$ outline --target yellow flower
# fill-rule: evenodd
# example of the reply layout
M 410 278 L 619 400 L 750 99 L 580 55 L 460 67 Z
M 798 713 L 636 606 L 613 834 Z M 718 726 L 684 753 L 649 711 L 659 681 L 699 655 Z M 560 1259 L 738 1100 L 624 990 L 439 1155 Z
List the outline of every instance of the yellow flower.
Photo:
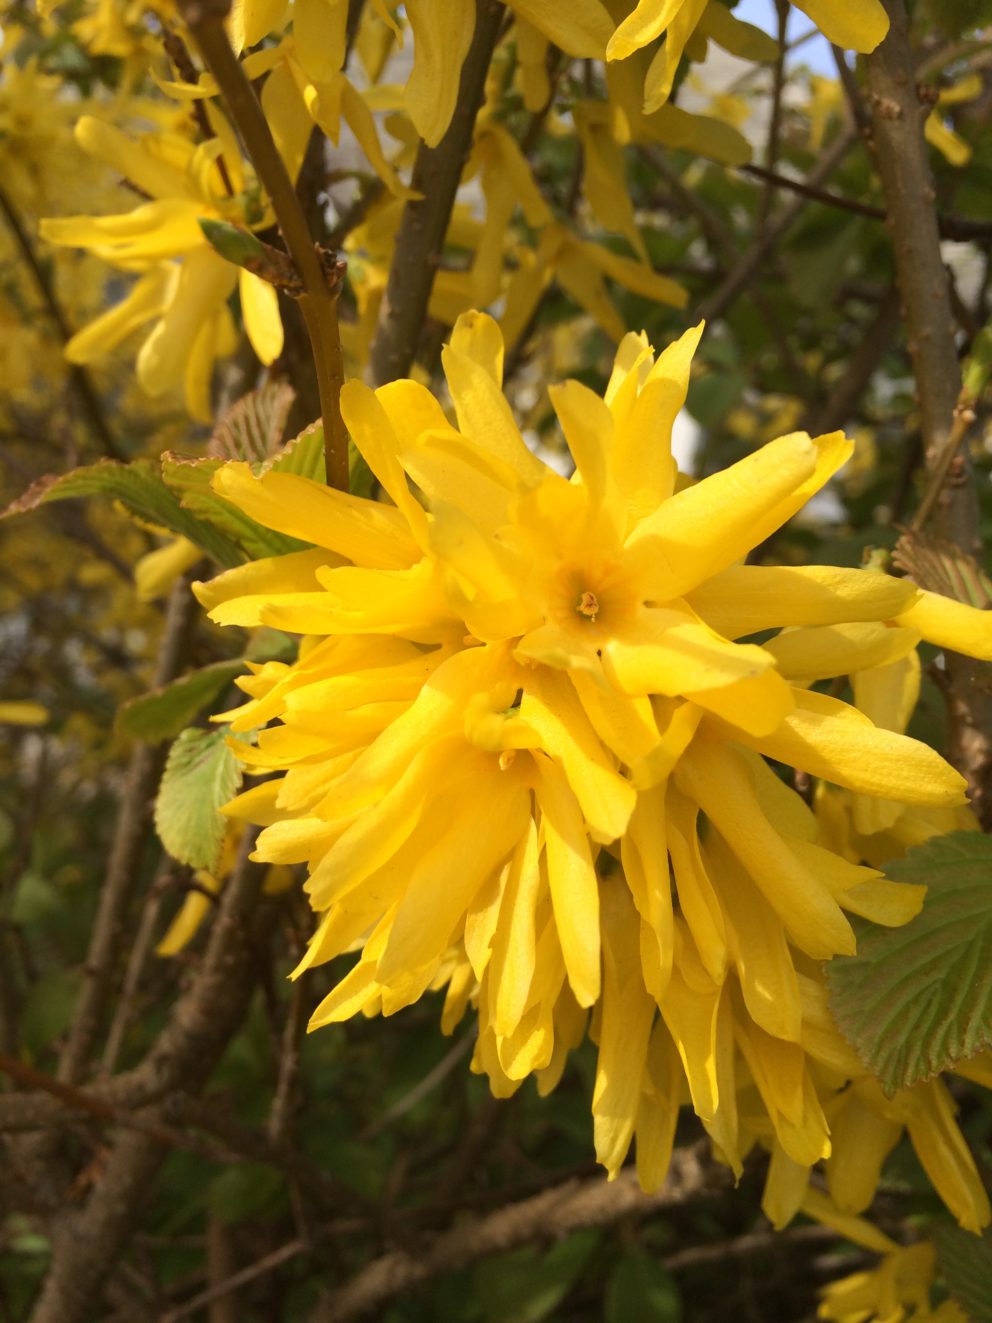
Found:
M 936 1275 L 936 1251 L 932 1242 L 924 1241 L 901 1247 L 864 1219 L 844 1215 L 830 1204 L 830 1200 L 819 1192 L 811 1190 L 803 1203 L 803 1211 L 816 1220 L 836 1230 L 846 1238 L 883 1256 L 875 1268 L 860 1271 L 829 1284 L 823 1290 L 817 1317 L 835 1323 L 899 1323 L 907 1319 L 937 1323 L 966 1323 L 967 1314 L 951 1299 L 934 1308 L 931 1294 Z
M 664 42 L 651 61 L 644 84 L 645 112 L 657 110 L 668 98 L 679 62 L 690 43 L 697 34 L 710 37 L 738 55 L 743 43 L 751 58 L 768 58 L 762 45 L 742 29 L 755 30 L 724 11 L 718 0 L 637 0 L 613 33 L 607 48 L 607 60 L 625 60 L 664 35 Z M 842 47 L 866 53 L 875 48 L 888 30 L 888 19 L 880 0 L 796 0 L 797 6 L 808 15 L 831 42 Z
M 828 1128 L 805 1057 L 803 970 L 855 945 L 845 910 L 894 925 L 918 912 L 923 888 L 897 885 L 825 848 L 814 813 L 770 770 L 766 757 L 865 794 L 932 806 L 963 803 L 963 780 L 934 752 L 806 686 L 905 654 L 920 638 L 916 628 L 886 625 L 920 598 L 913 585 L 864 570 L 752 567 L 737 563 L 825 484 L 851 451 L 843 436 L 785 436 L 694 486 L 680 482 L 670 451 L 671 424 L 684 402 L 698 327 L 656 357 L 642 335 L 624 337 L 604 399 L 574 381 L 550 392 L 577 471 L 568 481 L 527 450 L 501 390 L 503 342 L 491 318 L 469 313 L 458 321 L 443 359 L 457 427 L 423 386 L 400 380 L 373 392 L 352 381 L 341 399 L 350 434 L 393 504 L 375 504 L 294 476 L 228 463 L 214 476 L 217 491 L 257 521 L 314 545 L 312 549 L 234 569 L 198 591 L 220 624 L 266 625 L 307 636 L 297 664 L 267 663 L 242 683 L 251 700 L 231 718 L 234 731 L 268 724 L 249 760 L 281 775 L 242 794 L 230 811 L 264 825 L 258 858 L 309 865 L 309 900 L 321 917 L 302 968 L 357 949 L 361 958 L 316 1009 L 313 1026 L 409 1005 L 430 988 L 448 987 L 447 1022 L 472 1001 L 481 1021 L 476 1064 L 504 1094 L 532 1072 L 552 1083 L 590 1008 L 601 1060 L 593 1102 L 599 1158 L 615 1173 L 635 1131 L 645 1134 L 645 1179 L 657 1181 L 684 1082 L 720 1153 L 739 1167 L 735 1072 L 745 1070 L 790 1161 L 808 1166 L 829 1152 Z M 764 647 L 733 640 L 776 628 L 784 631 Z
M 198 146 L 173 132 L 149 133 L 137 141 L 95 117 L 83 116 L 76 125 L 76 140 L 84 150 L 108 163 L 149 198 L 127 214 L 103 217 L 76 216 L 42 221 L 41 234 L 52 243 L 84 248 L 123 270 L 142 273 L 126 297 L 73 337 L 65 351 L 72 362 L 89 362 L 112 349 L 140 324 L 156 321 L 138 354 L 137 371 L 141 384 L 153 397 L 184 382 L 188 409 L 198 419 L 210 419 L 209 382 L 214 357 L 231 352 L 236 344 L 227 301 L 237 286 L 248 336 L 262 363 L 272 363 L 282 350 L 283 334 L 275 288 L 246 270 L 230 265 L 209 246 L 198 221 L 220 218 L 257 230 L 271 223 L 271 217 L 242 166 L 241 155 L 227 122 L 214 115 L 215 137 Z

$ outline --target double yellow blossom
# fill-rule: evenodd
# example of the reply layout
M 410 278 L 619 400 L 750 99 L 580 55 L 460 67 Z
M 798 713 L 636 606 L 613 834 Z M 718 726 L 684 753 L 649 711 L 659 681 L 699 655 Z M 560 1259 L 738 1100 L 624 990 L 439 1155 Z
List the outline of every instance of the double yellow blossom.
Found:
M 855 949 L 847 911 L 896 925 L 918 912 L 923 888 L 896 885 L 826 848 L 815 816 L 764 760 L 778 761 L 862 794 L 939 807 L 963 803 L 963 780 L 933 751 L 808 687 L 811 681 L 891 661 L 913 649 L 923 630 L 908 622 L 921 598 L 912 584 L 860 570 L 744 566 L 738 562 L 823 486 L 851 452 L 843 436 L 785 436 L 692 487 L 679 479 L 669 446 L 673 420 L 684 402 L 697 327 L 656 358 L 642 335 L 623 339 L 604 399 L 575 381 L 550 392 L 577 471 L 567 481 L 526 448 L 501 390 L 503 342 L 491 318 L 469 313 L 458 321 L 443 359 L 457 426 L 424 387 L 402 380 L 373 391 L 352 381 L 341 397 L 347 427 L 392 504 L 374 504 L 294 476 L 229 463 L 214 477 L 217 491 L 259 522 L 312 544 L 312 549 L 234 569 L 198 590 L 214 621 L 252 627 L 263 624 L 307 636 L 297 664 L 268 662 L 243 683 L 251 700 L 232 717 L 235 731 L 266 724 L 250 761 L 283 774 L 244 793 L 230 811 L 263 824 L 257 857 L 276 863 L 308 862 L 310 902 L 321 917 L 303 968 L 358 949 L 361 958 L 316 1009 L 314 1026 L 409 1005 L 430 988 L 446 987 L 446 1024 L 475 1003 L 480 1027 L 475 1063 L 504 1094 L 533 1072 L 550 1088 L 592 1014 L 601 1059 L 593 1105 L 599 1158 L 614 1173 L 637 1131 L 643 1180 L 662 1180 L 683 1085 L 726 1160 L 740 1165 L 735 1074 L 739 1055 L 789 1160 L 807 1166 L 830 1153 L 828 1128 L 804 1047 L 809 981 L 818 961 Z M 733 640 L 773 629 L 784 630 L 765 646 Z
M 244 168 L 237 143 L 226 121 L 216 113 L 211 121 L 217 135 L 199 145 L 175 132 L 147 133 L 137 140 L 99 119 L 84 115 L 76 125 L 76 140 L 84 150 L 108 164 L 148 198 L 126 214 L 98 217 L 80 216 L 43 220 L 40 233 L 51 243 L 83 248 L 123 270 L 140 276 L 125 298 L 73 336 L 65 351 L 72 362 L 89 363 L 115 347 L 134 330 L 152 320 L 155 324 L 138 353 L 137 372 L 141 386 L 153 396 L 184 383 L 187 406 L 194 417 L 207 421 L 212 417 L 209 396 L 210 375 L 216 356 L 231 352 L 237 343 L 227 301 L 238 287 L 246 332 L 261 362 L 271 364 L 282 350 L 283 334 L 275 288 L 249 271 L 232 266 L 210 247 L 200 227 L 200 219 L 223 219 L 254 230 L 271 224 L 271 216 L 253 180 Z M 300 163 L 301 151 L 287 147 L 286 154 Z

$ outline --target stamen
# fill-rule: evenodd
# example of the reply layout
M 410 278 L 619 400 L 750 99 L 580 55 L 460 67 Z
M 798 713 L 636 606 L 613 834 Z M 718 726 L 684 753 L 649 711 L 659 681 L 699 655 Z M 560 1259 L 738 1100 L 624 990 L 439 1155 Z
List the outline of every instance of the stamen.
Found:
M 507 771 L 515 760 L 517 751 L 511 747 L 500 752 L 498 759 L 498 764 L 501 771 Z
M 587 617 L 591 622 L 595 622 L 600 606 L 597 598 L 593 592 L 586 590 L 581 594 L 575 610 Z

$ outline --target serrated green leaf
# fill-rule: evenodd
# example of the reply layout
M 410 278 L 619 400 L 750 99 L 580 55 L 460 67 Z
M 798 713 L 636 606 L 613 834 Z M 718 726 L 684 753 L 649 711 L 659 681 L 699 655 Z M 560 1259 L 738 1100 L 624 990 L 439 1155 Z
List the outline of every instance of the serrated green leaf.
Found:
M 241 658 L 206 666 L 181 677 L 168 685 L 139 696 L 123 705 L 118 714 L 115 725 L 117 731 L 152 743 L 175 737 L 197 717 L 202 710 L 245 669 Z
M 939 1266 L 946 1285 L 954 1298 L 967 1313 L 972 1323 L 992 1323 L 992 1234 L 987 1229 L 981 1237 L 955 1226 L 945 1225 L 935 1229 L 934 1238 L 937 1248 Z
M 215 492 L 211 485 L 212 476 L 225 461 L 214 458 L 191 458 L 167 451 L 161 458 L 162 478 L 184 508 L 215 527 L 251 559 L 265 558 L 307 548 L 306 543 L 263 527 L 233 504 Z
M 900 537 L 892 553 L 893 563 L 907 574 L 920 587 L 982 609 L 992 606 L 992 582 L 975 557 L 948 541 L 926 533 L 908 531 Z
M 832 1011 L 843 1033 L 889 1094 L 931 1077 L 992 1045 L 992 839 L 977 832 L 959 832 L 931 839 L 888 866 L 887 875 L 894 881 L 927 885 L 928 893 L 921 913 L 903 928 L 865 928 L 860 938 L 857 956 L 834 958 L 826 968 Z
M 319 419 L 307 427 L 297 436 L 290 440 L 261 466 L 260 473 L 272 471 L 297 475 L 322 483 L 326 482 L 323 429 L 322 423 Z
M 212 524 L 197 518 L 194 512 L 183 507 L 177 497 L 164 482 L 155 461 L 141 459 L 125 464 L 110 460 L 102 460 L 62 475 L 47 475 L 36 482 L 3 512 L 1 518 L 27 512 L 49 502 L 98 495 L 116 499 L 132 514 L 142 520 L 187 538 L 199 547 L 218 564 L 226 568 L 241 563 L 244 558 L 234 543 Z
M 191 728 L 183 731 L 170 748 L 155 805 L 155 826 L 162 844 L 173 858 L 192 867 L 211 871 L 217 864 L 227 824 L 219 809 L 233 797 L 241 783 L 242 769 L 228 742 L 229 732 L 224 728 L 210 730 Z
M 655 1257 L 635 1246 L 624 1252 L 610 1278 L 606 1291 L 604 1317 L 606 1323 L 626 1323 L 634 1318 L 640 1323 L 680 1323 L 682 1316 L 681 1296 L 672 1276 Z
M 227 409 L 215 428 L 207 447 L 207 456 L 223 460 L 243 460 L 253 464 L 266 461 L 276 453 L 282 444 L 286 421 L 296 394 L 287 382 L 269 382 L 243 396 Z
M 598 1241 L 597 1233 L 580 1230 L 543 1253 L 527 1248 L 500 1255 L 479 1265 L 475 1273 L 476 1293 L 489 1323 L 536 1323 L 548 1317 L 566 1296 L 581 1273 Z

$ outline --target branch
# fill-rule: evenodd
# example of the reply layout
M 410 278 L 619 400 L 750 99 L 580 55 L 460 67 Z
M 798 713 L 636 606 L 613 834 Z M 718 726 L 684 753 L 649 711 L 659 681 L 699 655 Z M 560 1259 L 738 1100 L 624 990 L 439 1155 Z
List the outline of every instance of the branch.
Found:
M 72 331 L 54 291 L 54 287 L 37 255 L 17 212 L 4 189 L 0 186 L 0 207 L 34 281 L 39 293 L 64 346 L 72 337 Z M 109 457 L 120 460 L 126 459 L 107 421 L 100 398 L 86 369 L 81 364 L 68 364 L 69 376 L 78 396 L 91 431 Z
M 202 57 L 215 78 L 246 149 L 271 202 L 280 229 L 305 291 L 298 299 L 311 342 L 323 418 L 327 481 L 331 485 L 347 492 L 349 481 L 347 436 L 340 410 L 340 393 L 344 378 L 336 302 L 291 180 L 256 95 L 230 45 L 223 23 L 230 0 L 182 0 L 180 9 Z
M 224 1048 L 241 1023 L 253 989 L 252 975 L 253 919 L 264 881 L 265 869 L 248 861 L 255 833 L 246 832 L 234 870 L 225 884 L 203 962 L 189 991 L 182 998 L 144 1066 L 156 1077 L 163 1091 L 181 1087 L 188 1092 L 198 1091 L 206 1082 Z M 166 1152 L 158 1139 L 129 1127 L 116 1136 L 88 1204 L 67 1214 L 53 1237 L 53 1258 L 30 1323 L 89 1323 L 105 1280 L 136 1227 L 136 1217 Z M 168 1118 L 166 1106 L 146 1110 L 140 1117 L 157 1125 Z
M 473 39 L 461 71 L 459 94 L 451 123 L 439 144 L 432 148 L 420 144 L 410 184 L 421 196 L 406 203 L 398 233 L 376 335 L 370 355 L 371 377 L 376 386 L 406 375 L 414 359 L 419 334 L 423 324 L 461 176 L 472 143 L 475 123 L 484 96 L 485 82 L 505 10 L 500 0 L 476 0 L 476 24 Z
M 766 257 L 800 215 L 805 204 L 806 198 L 799 198 L 786 207 L 758 233 L 751 245 L 715 292 L 706 300 L 699 310 L 699 316 L 710 323 L 726 313 L 755 274 Z M 828 177 L 844 157 L 857 139 L 856 131 L 848 130 L 839 136 L 824 154 L 805 182 L 815 188 Z
M 139 866 L 147 842 L 152 800 L 162 764 L 162 753 L 159 747 L 139 744 L 131 755 L 112 847 L 87 955 L 83 982 L 69 1035 L 59 1061 L 58 1078 L 65 1083 L 80 1080 L 93 1047 L 114 982 L 118 958 L 125 945 L 125 930 L 129 903 L 138 880 Z M 190 590 L 190 574 L 179 579 L 171 593 L 153 684 L 158 689 L 179 674 L 200 608 Z
M 812 185 L 807 181 L 797 180 L 753 164 L 746 164 L 738 167 L 741 172 L 762 180 L 774 187 L 790 191 L 823 204 L 874 220 L 887 221 L 889 216 L 885 210 Z M 992 223 L 953 215 L 938 215 L 937 222 L 941 238 L 963 241 L 987 239 L 992 236 Z
M 936 533 L 971 555 L 980 556 L 979 510 L 975 486 L 967 454 L 951 447 L 961 383 L 950 295 L 942 256 L 934 203 L 935 197 L 923 133 L 923 120 L 928 109 L 919 99 L 904 0 L 883 0 L 891 23 L 888 36 L 867 60 L 872 139 L 893 237 L 897 274 L 919 402 L 923 448 L 928 474 L 936 473 L 949 454 L 957 467 L 956 481 L 943 486 L 933 514 Z M 969 782 L 974 807 L 986 825 L 992 825 L 992 698 L 978 686 L 975 661 L 945 652 L 951 723 L 950 757 Z
M 727 1189 L 733 1180 L 728 1170 L 702 1158 L 700 1149 L 677 1149 L 664 1188 L 650 1196 L 640 1192 L 634 1171 L 626 1168 L 613 1183 L 602 1177 L 586 1181 L 573 1180 L 518 1203 L 506 1206 L 487 1216 L 455 1226 L 415 1254 L 399 1249 L 390 1251 L 361 1270 L 355 1278 L 325 1300 L 312 1317 L 311 1323 L 345 1323 L 382 1308 L 388 1301 L 441 1274 L 456 1271 L 481 1258 L 525 1244 L 556 1239 L 580 1228 L 609 1225 L 625 1217 L 641 1217 L 665 1208 L 677 1207 Z

